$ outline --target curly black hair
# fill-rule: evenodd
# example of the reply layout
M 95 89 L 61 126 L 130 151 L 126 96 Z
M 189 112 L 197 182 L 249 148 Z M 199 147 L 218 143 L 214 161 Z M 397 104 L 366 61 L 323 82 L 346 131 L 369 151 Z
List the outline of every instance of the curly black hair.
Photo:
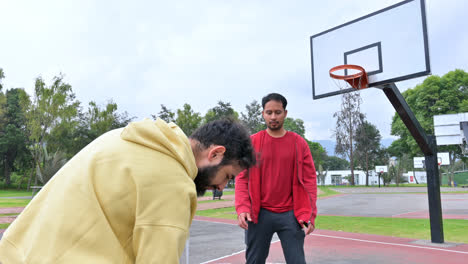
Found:
M 213 145 L 217 145 L 224 146 L 226 149 L 223 159 L 221 163 L 223 165 L 231 164 L 238 161 L 239 166 L 245 169 L 252 167 L 256 164 L 255 152 L 253 148 L 249 134 L 246 128 L 240 123 L 231 119 L 220 119 L 208 123 L 202 126 L 192 133 L 190 138 L 199 141 L 203 150 Z

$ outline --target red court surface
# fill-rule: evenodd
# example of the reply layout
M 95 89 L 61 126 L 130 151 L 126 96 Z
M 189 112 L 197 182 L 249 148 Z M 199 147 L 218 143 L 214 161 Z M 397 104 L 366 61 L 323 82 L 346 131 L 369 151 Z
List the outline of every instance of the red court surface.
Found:
M 345 232 L 322 230 L 318 230 L 306 237 L 305 248 L 307 263 L 370 263 L 397 264 L 403 263 L 426 264 L 455 264 L 468 263 L 468 244 L 456 244 L 450 243 L 438 244 L 434 244 L 427 241 L 417 241 L 412 239 L 351 233 Z M 205 262 L 203 264 L 214 263 L 245 263 L 244 251 L 232 252 L 232 254 Z M 266 263 L 285 263 L 280 242 L 276 241 L 271 244 L 269 257 Z M 199 217 L 195 219 L 215 222 L 236 224 L 236 222 L 231 220 L 214 219 Z

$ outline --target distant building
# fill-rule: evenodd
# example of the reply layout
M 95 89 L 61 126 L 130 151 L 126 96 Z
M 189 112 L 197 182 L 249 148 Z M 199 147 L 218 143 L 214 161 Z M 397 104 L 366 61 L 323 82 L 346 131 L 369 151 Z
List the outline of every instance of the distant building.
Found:
M 322 185 L 350 185 L 348 178 L 352 175 L 350 170 L 338 170 L 336 171 L 328 171 L 325 177 L 324 184 Z M 426 171 L 411 171 L 402 174 L 402 177 L 408 181 L 404 183 L 416 183 L 416 179 L 418 183 L 427 183 Z M 361 170 L 354 170 L 355 185 L 366 185 L 366 173 Z M 374 171 L 369 171 L 369 185 L 379 185 L 379 179 L 378 174 Z M 317 177 L 317 183 L 319 186 L 323 184 L 322 183 L 319 177 Z M 383 179 L 380 179 L 380 184 L 383 185 Z M 391 183 L 395 183 L 393 179 Z
M 351 175 L 351 170 L 337 170 L 335 171 L 328 171 L 325 177 L 324 185 L 349 185 L 349 179 Z M 359 170 L 354 170 L 354 177 L 355 185 L 366 185 L 366 172 Z M 378 185 L 378 177 L 376 171 L 369 171 L 369 185 Z M 317 181 L 318 185 L 323 185 L 318 176 Z M 381 185 L 383 182 L 381 179 Z

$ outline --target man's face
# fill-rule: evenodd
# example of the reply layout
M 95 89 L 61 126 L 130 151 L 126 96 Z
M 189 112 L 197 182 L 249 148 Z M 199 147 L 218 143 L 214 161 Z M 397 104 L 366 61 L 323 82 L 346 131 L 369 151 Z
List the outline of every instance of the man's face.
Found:
M 271 100 L 265 104 L 264 110 L 262 112 L 263 117 L 265 120 L 267 127 L 271 130 L 279 130 L 283 127 L 284 121 L 287 115 L 287 111 L 283 108 L 282 102 L 278 101 Z
M 221 161 L 216 165 L 210 165 L 198 168 L 198 173 L 194 181 L 196 185 L 197 195 L 202 197 L 207 190 L 212 190 L 214 189 L 223 190 L 226 185 L 230 179 L 232 179 L 243 170 L 239 165 L 235 165 L 229 164 L 220 165 Z

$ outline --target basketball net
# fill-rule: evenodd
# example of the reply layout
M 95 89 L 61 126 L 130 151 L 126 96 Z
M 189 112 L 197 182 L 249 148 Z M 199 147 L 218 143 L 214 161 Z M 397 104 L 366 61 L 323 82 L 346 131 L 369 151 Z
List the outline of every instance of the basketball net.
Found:
M 329 72 L 331 78 L 337 87 L 341 90 L 349 89 L 352 88 L 356 90 L 364 89 L 368 87 L 368 79 L 367 74 L 362 66 L 347 64 L 345 65 L 341 65 L 331 68 Z

